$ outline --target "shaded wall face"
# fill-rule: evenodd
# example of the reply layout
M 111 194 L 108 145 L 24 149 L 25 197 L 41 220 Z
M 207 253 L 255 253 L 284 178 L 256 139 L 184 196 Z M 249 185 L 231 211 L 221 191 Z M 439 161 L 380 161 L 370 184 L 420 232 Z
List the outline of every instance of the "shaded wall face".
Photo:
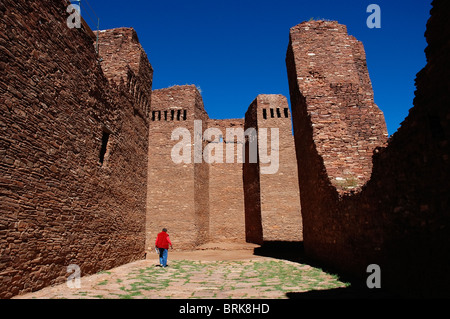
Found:
M 255 141 L 249 137 L 245 139 L 245 159 L 243 165 L 244 200 L 245 216 L 246 241 L 251 243 L 262 244 L 263 242 L 263 231 L 261 213 L 261 201 L 260 178 L 260 168 L 257 161 L 250 162 L 250 143 Z M 245 120 L 244 127 L 245 131 L 254 128 L 257 132 L 258 126 L 256 107 L 257 102 L 255 98 L 249 107 L 245 115 Z
M 353 251 L 342 248 L 347 244 L 351 245 L 354 217 L 339 208 L 339 198 L 350 191 L 358 192 L 370 177 L 372 169 L 372 156 L 374 149 L 384 143 L 386 136 L 386 130 L 383 115 L 374 103 L 362 45 L 352 37 L 347 35 L 345 26 L 340 25 L 336 22 L 322 21 L 311 21 L 291 28 L 289 45 L 286 60 L 288 73 L 299 179 L 305 249 L 312 255 L 317 255 L 326 260 L 353 258 Z M 371 216 L 364 216 L 360 221 L 365 221 Z
M 286 59 L 289 81 L 300 189 L 304 243 L 307 254 L 331 265 L 338 265 L 347 272 L 363 274 L 363 270 L 369 256 L 376 255 L 382 243 L 380 236 L 380 224 L 375 217 L 366 211 L 371 207 L 366 203 L 354 212 L 343 202 L 346 198 L 344 194 L 350 191 L 360 191 L 362 185 L 368 181 L 372 171 L 372 154 L 375 147 L 383 144 L 385 136 L 385 125 L 381 113 L 373 103 L 368 73 L 362 62 L 363 53 L 362 46 L 353 38 L 348 36 L 345 27 L 334 22 L 313 21 L 291 28 L 290 41 Z
M 389 286 L 405 294 L 416 296 L 449 297 L 448 286 L 450 282 L 448 271 L 450 264 L 450 234 L 448 230 L 450 223 L 449 193 L 450 189 L 450 167 L 449 163 L 450 145 L 450 100 L 445 79 L 449 78 L 448 58 L 446 56 L 450 46 L 449 40 L 448 20 L 450 5 L 449 1 L 433 1 L 430 18 L 427 23 L 425 35 L 429 46 L 425 49 L 427 64 L 416 76 L 416 87 L 414 105 L 399 129 L 391 138 L 387 147 L 374 158 L 373 184 L 369 190 L 378 195 L 373 199 L 380 201 L 378 210 L 382 212 L 384 229 L 383 234 L 384 241 L 383 252 L 386 279 Z M 417 278 L 412 286 L 410 278 Z
M 209 208 L 209 169 L 206 163 L 195 163 L 194 160 L 196 139 L 194 135 L 196 130 L 194 120 L 202 121 L 197 131 L 201 132 L 207 128 L 207 116 L 203 109 L 203 104 L 197 89 L 193 86 L 178 86 L 170 88 L 153 91 L 150 121 L 148 178 L 147 215 L 146 228 L 147 248 L 152 250 L 156 236 L 163 227 L 167 228 L 175 247 L 185 249 L 192 248 L 205 242 L 208 238 Z M 176 157 L 184 152 L 180 149 L 184 148 L 191 153 L 185 162 L 172 157 L 172 151 Z M 203 149 L 204 143 L 200 138 L 200 149 Z M 182 134 L 184 132 L 188 135 L 184 138 Z M 172 133 L 174 133 L 174 140 L 172 140 Z
M 145 119 L 134 114 L 132 99 L 126 92 L 110 88 L 99 66 L 92 42 L 82 30 L 70 29 L 66 26 L 65 4 L 61 1 L 3 1 L 0 7 L 0 24 L 3 30 L 0 35 L 0 67 L 3 71 L 0 81 L 0 271 L 0 297 L 7 298 L 19 293 L 35 290 L 64 281 L 68 275 L 67 266 L 77 264 L 84 276 L 144 257 L 145 186 L 147 174 L 147 148 L 148 128 Z
M 396 293 L 414 296 L 448 296 L 448 275 L 450 238 L 447 230 L 450 223 L 447 194 L 450 188 L 448 159 L 449 149 L 449 100 L 444 88 L 449 69 L 442 66 L 447 64 L 444 52 L 448 51 L 448 33 L 442 31 L 450 10 L 450 4 L 445 1 L 434 1 L 430 19 L 427 25 L 427 65 L 416 77 L 417 88 L 414 106 L 398 131 L 390 139 L 388 145 L 375 151 L 370 179 L 360 191 L 343 196 L 331 181 L 333 177 L 322 154 L 321 145 L 333 143 L 333 137 L 319 138 L 315 133 L 316 117 L 310 115 L 310 105 L 313 101 L 300 78 L 305 65 L 295 47 L 301 44 L 296 36 L 291 34 L 291 40 L 286 59 L 289 79 L 299 174 L 304 231 L 305 250 L 308 255 L 359 279 L 364 284 L 368 275 L 366 271 L 368 264 L 378 264 L 381 268 L 381 286 Z

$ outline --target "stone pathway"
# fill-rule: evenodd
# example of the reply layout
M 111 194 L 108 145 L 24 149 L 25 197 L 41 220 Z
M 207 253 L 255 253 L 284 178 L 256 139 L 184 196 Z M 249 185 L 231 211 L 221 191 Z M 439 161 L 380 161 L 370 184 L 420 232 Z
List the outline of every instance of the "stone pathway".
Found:
M 65 284 L 46 288 L 40 291 L 15 297 L 19 299 L 43 298 L 48 299 L 141 299 L 145 298 L 154 299 L 160 298 L 181 299 L 199 298 L 236 299 L 266 298 L 273 299 L 287 298 L 287 293 L 339 288 L 349 286 L 336 277 L 311 266 L 278 259 L 253 255 L 251 250 L 224 251 L 220 250 L 205 250 L 192 252 L 169 252 L 169 267 L 165 268 L 157 267 L 158 261 L 156 254 L 152 254 L 149 259 L 134 262 L 90 276 L 81 277 L 81 288 L 70 288 Z

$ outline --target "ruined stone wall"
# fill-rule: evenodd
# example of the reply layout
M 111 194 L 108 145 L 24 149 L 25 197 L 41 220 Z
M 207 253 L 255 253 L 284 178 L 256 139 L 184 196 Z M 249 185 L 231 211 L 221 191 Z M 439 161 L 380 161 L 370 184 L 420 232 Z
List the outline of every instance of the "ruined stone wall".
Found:
M 316 22 L 309 25 L 309 30 L 302 31 L 306 24 L 291 29 L 291 41 L 287 55 L 287 61 L 298 164 L 304 231 L 304 242 L 306 254 L 357 278 L 364 284 L 368 275 L 366 269 L 369 264 L 378 264 L 381 268 L 381 283 L 382 287 L 404 295 L 417 296 L 448 296 L 449 278 L 448 274 L 450 241 L 448 229 L 450 220 L 448 194 L 450 189 L 449 180 L 449 152 L 450 124 L 449 101 L 445 86 L 449 77 L 445 52 L 449 50 L 449 32 L 444 26 L 450 11 L 449 1 L 433 1 L 433 7 L 427 27 L 427 66 L 417 74 L 417 88 L 414 106 L 398 131 L 390 139 L 387 147 L 375 149 L 370 179 L 360 191 L 343 195 L 332 181 L 335 176 L 329 174 L 326 159 L 322 156 L 321 145 L 334 143 L 332 135 L 321 140 L 315 132 L 316 123 L 319 119 L 311 113 L 310 105 L 314 104 L 301 73 L 309 65 L 308 60 L 302 60 L 303 54 L 296 49 L 303 45 L 297 33 L 313 34 L 317 26 L 317 35 L 310 36 L 309 41 L 322 38 L 324 33 L 332 33 L 337 31 L 323 29 L 324 22 Z M 327 54 L 333 56 L 335 51 L 327 49 Z M 340 170 L 348 168 L 344 164 Z M 338 150 L 346 149 L 343 145 Z
M 289 108 L 286 98 L 281 95 L 259 95 L 250 106 L 246 115 L 246 129 L 253 127 L 258 131 L 258 160 L 256 164 L 249 163 L 245 165 L 245 186 L 248 190 L 248 199 L 249 204 L 246 208 L 246 212 L 249 216 L 249 228 L 255 227 L 252 223 L 261 223 L 261 227 L 256 225 L 256 233 L 250 237 L 259 236 L 254 242 L 260 243 L 266 241 L 302 241 L 302 225 L 300 207 L 298 179 L 294 142 L 292 134 L 291 119 Z M 266 163 L 261 157 L 263 153 L 271 157 L 272 163 Z M 266 133 L 267 139 L 262 138 L 263 129 Z
M 99 65 L 92 41 L 83 29 L 69 29 L 66 24 L 67 1 L 7 1 L 0 3 L 0 143 L 0 297 L 7 298 L 19 293 L 33 291 L 65 280 L 68 276 L 67 265 L 78 264 L 82 275 L 96 273 L 143 257 L 147 168 L 147 156 L 148 128 L 146 120 L 133 112 L 133 100 L 124 86 L 110 87 Z
M 361 47 L 357 41 L 347 35 L 346 28 L 336 22 L 328 21 L 310 21 L 291 28 L 289 45 L 286 59 L 289 82 L 300 190 L 303 225 L 303 234 L 305 249 L 309 254 L 330 263 L 338 259 L 352 261 L 361 257 L 360 251 L 372 251 L 374 246 L 379 246 L 372 241 L 380 241 L 379 236 L 368 230 L 367 224 L 373 224 L 372 216 L 367 214 L 355 217 L 338 207 L 342 197 L 349 191 L 357 191 L 370 176 L 372 170 L 371 155 L 375 147 L 383 144 L 385 136 L 385 125 L 380 111 L 372 102 L 373 93 L 369 90 L 368 83 L 360 82 L 360 78 L 368 79 L 368 75 L 361 77 L 361 73 L 369 73 L 357 67 L 362 65 L 360 59 L 354 59 L 355 46 L 361 54 Z M 356 231 L 360 235 L 359 245 L 353 245 Z M 339 89 L 344 87 L 348 89 L 346 93 Z M 360 96 L 368 96 L 366 101 Z M 352 222 L 362 223 L 356 226 Z
M 214 162 L 210 164 L 209 189 L 210 207 L 210 241 L 217 242 L 245 242 L 245 226 L 244 205 L 244 193 L 242 175 L 243 165 L 242 161 L 238 159 L 238 149 L 242 149 L 244 144 L 236 138 L 227 135 L 227 129 L 244 129 L 244 119 L 211 120 L 207 123 L 209 128 L 216 128 L 221 131 L 222 136 L 215 136 L 212 143 L 216 143 L 216 146 L 223 151 L 221 158 L 223 162 Z M 227 148 L 234 151 L 233 161 L 231 163 L 226 161 Z
M 326 170 L 332 184 L 342 191 L 359 188 L 370 178 L 372 150 L 378 146 L 383 145 L 387 139 L 387 131 L 383 114 L 374 103 L 371 83 L 367 69 L 363 45 L 353 37 L 348 35 L 346 27 L 333 21 L 310 21 L 298 25 L 290 29 L 290 48 L 295 56 L 290 60 L 295 61 L 296 74 L 299 88 L 306 100 L 307 113 L 314 125 L 312 132 L 317 150 L 323 159 Z
M 202 98 L 195 86 L 175 86 L 154 91 L 152 97 L 152 105 L 150 117 L 148 181 L 147 216 L 146 226 L 147 248 L 152 250 L 157 233 L 164 227 L 167 228 L 175 247 L 185 249 L 192 248 L 206 241 L 208 237 L 209 209 L 209 169 L 208 164 L 202 161 L 197 163 L 194 162 L 195 149 L 194 120 L 200 120 L 199 132 L 200 136 L 200 153 L 206 142 L 201 140 L 201 134 L 207 127 L 208 118 L 203 106 Z M 191 153 L 189 157 L 189 163 L 175 163 L 172 158 L 172 148 L 182 142 Z M 172 132 L 178 128 L 183 128 L 188 135 L 186 140 L 176 135 L 177 140 L 171 140 Z
M 130 94 L 133 98 L 134 111 L 145 119 L 148 117 L 150 109 L 152 88 L 153 70 L 145 52 L 140 44 L 136 31 L 132 28 L 115 28 L 117 29 L 103 30 L 99 32 L 99 56 L 104 74 L 112 83 L 116 85 L 125 84 Z

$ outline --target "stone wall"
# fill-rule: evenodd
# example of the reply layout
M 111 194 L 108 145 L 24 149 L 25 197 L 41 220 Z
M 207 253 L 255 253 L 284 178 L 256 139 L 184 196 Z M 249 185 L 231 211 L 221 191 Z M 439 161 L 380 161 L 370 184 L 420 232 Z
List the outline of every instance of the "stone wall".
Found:
M 201 134 L 207 127 L 208 117 L 204 109 L 201 96 L 195 86 L 177 86 L 153 91 L 152 100 L 149 146 L 147 217 L 147 248 L 152 250 L 157 233 L 164 227 L 167 228 L 175 248 L 189 249 L 203 243 L 208 239 L 209 219 L 209 169 L 208 164 L 202 161 L 196 163 L 194 158 L 197 145 L 202 151 L 205 144 L 200 135 L 200 141 L 195 136 L 194 121 L 198 120 L 200 124 L 197 131 Z M 172 150 L 182 142 L 190 153 L 186 161 L 177 164 L 172 158 Z M 177 140 L 171 140 L 172 132 L 178 128 L 182 128 L 188 135 L 186 141 L 182 136 L 176 135 Z M 175 154 L 184 154 L 181 150 Z
M 385 124 L 381 113 L 371 100 L 373 95 L 367 83 L 359 81 L 361 73 L 369 73 L 357 68 L 361 59 L 354 59 L 355 46 L 360 54 L 362 50 L 358 42 L 348 35 L 345 27 L 333 21 L 310 21 L 291 28 L 290 39 L 286 60 L 288 73 L 299 180 L 305 250 L 310 255 L 331 263 L 337 259 L 350 262 L 361 257 L 360 250 L 368 252 L 374 250 L 372 241 L 380 240 L 379 236 L 367 230 L 366 223 L 371 223 L 373 216 L 365 214 L 356 217 L 338 208 L 342 198 L 346 193 L 357 192 L 370 176 L 372 170 L 371 155 L 374 148 L 385 142 Z M 360 245 L 353 243 L 356 239 L 353 229 L 365 238 L 357 240 Z M 335 89 L 339 87 L 349 88 L 347 95 Z M 362 227 L 352 225 L 353 221 L 361 222 Z M 360 98 L 361 94 L 368 97 L 367 101 Z M 361 78 L 368 80 L 368 75 Z
M 306 111 L 314 125 L 312 131 L 315 147 L 322 158 L 331 183 L 341 191 L 356 190 L 362 186 L 370 177 L 372 162 L 371 158 L 373 149 L 384 144 L 388 136 L 383 114 L 374 103 L 371 83 L 367 69 L 363 45 L 353 37 L 348 35 L 346 27 L 333 21 L 310 21 L 294 26 L 290 31 L 289 63 L 295 63 L 295 67 L 290 65 L 289 69 L 295 68 L 299 89 L 306 100 Z M 299 130 L 298 135 L 303 135 Z
M 147 118 L 135 115 L 133 99 L 125 86 L 110 87 L 98 62 L 92 41 L 83 29 L 69 29 L 66 24 L 67 1 L 39 1 L 8 0 L 0 2 L 0 69 L 2 74 L 0 84 L 0 298 L 7 298 L 20 293 L 33 291 L 66 280 L 68 265 L 77 263 L 83 276 L 142 258 L 144 254 L 148 127 Z
M 176 248 L 191 249 L 209 241 L 255 242 L 303 240 L 307 255 L 365 282 L 367 265 L 376 263 L 381 266 L 383 287 L 402 294 L 416 296 L 449 296 L 450 234 L 449 184 L 450 122 L 448 89 L 449 1 L 435 0 L 427 28 L 427 66 L 417 74 L 414 106 L 398 131 L 388 140 L 383 114 L 375 104 L 362 44 L 347 34 L 346 26 L 330 21 L 309 21 L 292 28 L 286 60 L 288 72 L 296 155 L 294 160 L 290 115 L 285 98 L 279 95 L 260 95 L 250 105 L 244 119 L 213 120 L 208 117 L 196 86 L 177 86 L 152 92 L 152 68 L 134 30 L 123 28 L 100 31 L 99 56 L 95 51 L 90 30 L 67 28 L 67 1 L 41 1 L 5 0 L 0 3 L 0 194 L 0 299 L 63 282 L 68 277 L 67 266 L 77 264 L 84 276 L 144 257 L 153 247 L 156 234 L 166 226 Z M 274 174 L 264 174 L 268 164 L 249 162 L 249 140 L 245 142 L 245 163 L 206 163 L 203 150 L 222 145 L 225 159 L 227 145 L 237 150 L 243 145 L 226 137 L 226 127 L 250 129 L 279 128 L 279 168 Z M 190 151 L 187 162 L 176 163 L 172 155 L 175 145 Z M 205 129 L 216 127 L 223 132 L 222 138 L 203 136 Z M 172 135 L 177 128 L 190 137 L 173 141 Z M 262 152 L 259 134 L 259 160 Z
M 297 171 L 289 108 L 285 97 L 278 95 L 260 95 L 253 104 L 255 108 L 250 107 L 246 119 L 230 119 L 220 120 L 210 119 L 204 110 L 200 95 L 195 86 L 175 86 L 170 88 L 153 91 L 152 99 L 149 151 L 148 207 L 147 224 L 147 248 L 152 249 L 155 235 L 164 227 L 168 229 L 178 249 L 191 249 L 207 242 L 226 242 L 301 241 L 302 231 Z M 279 153 L 277 159 L 276 171 L 261 178 L 258 170 L 266 168 L 267 164 L 249 164 L 248 151 L 244 149 L 244 142 L 237 136 L 249 127 L 257 129 L 258 124 L 265 128 L 276 127 L 279 133 Z M 174 150 L 176 154 L 182 153 L 180 145 L 186 145 L 191 153 L 188 157 L 189 164 L 185 160 L 180 163 L 174 162 L 171 155 Z M 172 133 L 181 127 L 188 133 L 188 140 L 171 140 Z M 250 113 L 254 115 L 255 121 L 250 121 L 248 117 Z M 251 170 L 256 170 L 252 176 L 248 175 Z M 197 163 L 195 158 L 197 150 L 199 157 Z M 246 158 L 242 157 L 245 150 Z M 267 113 L 264 119 L 263 111 Z
M 367 145 L 365 139 L 358 138 L 370 154 L 373 147 L 373 167 L 364 159 L 365 176 L 372 176 L 363 187 L 349 192 L 341 185 L 333 181 L 340 171 L 351 170 L 352 166 L 344 161 L 333 174 L 323 148 L 333 144 L 337 152 L 344 152 L 346 148 L 344 143 L 337 144 L 333 135 L 320 136 L 316 129 L 321 123 L 320 113 L 312 114 L 317 110 L 314 92 L 310 86 L 303 70 L 308 69 L 314 73 L 315 68 L 309 54 L 322 55 L 327 54 L 334 62 L 333 67 L 340 63 L 339 51 L 322 45 L 324 36 L 333 40 L 341 28 L 335 23 L 318 21 L 302 24 L 292 29 L 287 61 L 299 175 L 301 200 L 304 228 L 304 244 L 307 255 L 359 279 L 364 283 L 368 275 L 366 271 L 368 264 L 378 264 L 381 268 L 381 281 L 382 287 L 401 294 L 413 296 L 448 296 L 450 258 L 448 252 L 450 247 L 449 179 L 449 100 L 445 86 L 449 77 L 446 57 L 449 47 L 449 32 L 444 26 L 450 11 L 449 1 L 433 1 L 433 7 L 427 27 L 427 66 L 418 73 L 416 81 L 417 88 L 414 106 L 398 131 L 390 139 L 386 147 L 375 147 L 382 139 L 384 132 L 375 128 L 376 143 Z M 324 91 L 325 100 L 337 100 L 333 91 Z M 302 48 L 319 41 L 313 52 L 307 52 Z M 371 115 L 374 125 L 382 118 L 377 111 Z M 349 154 L 349 159 L 358 159 L 357 153 Z M 351 133 L 356 134 L 357 125 Z M 348 76 L 343 76 L 342 81 L 346 81 Z M 327 75 L 321 80 L 327 82 Z
M 244 205 L 244 193 L 242 177 L 242 167 L 243 163 L 238 158 L 238 149 L 242 149 L 243 143 L 236 138 L 227 135 L 227 129 L 244 129 L 244 119 L 236 119 L 216 120 L 210 119 L 207 127 L 219 129 L 222 135 L 213 138 L 213 142 L 219 149 L 223 151 L 222 157 L 222 162 L 215 161 L 210 164 L 210 170 L 209 183 L 210 191 L 209 195 L 210 201 L 210 241 L 217 242 L 245 242 L 245 226 Z M 234 152 L 233 162 L 227 162 L 226 157 L 231 148 Z
M 261 212 L 261 198 L 260 175 L 260 166 L 257 158 L 250 161 L 250 150 L 255 151 L 251 145 L 251 143 L 257 143 L 257 135 L 255 136 L 247 136 L 245 139 L 245 157 L 243 167 L 244 199 L 245 217 L 246 242 L 258 244 L 263 244 L 263 232 Z M 253 129 L 257 132 L 258 128 L 257 113 L 257 98 L 250 105 L 245 115 L 244 127 L 245 131 Z
M 109 30 L 103 30 L 99 32 L 99 52 L 102 69 L 106 77 L 114 85 L 125 85 L 133 99 L 134 111 L 145 119 L 148 117 L 150 109 L 152 88 L 153 70 L 145 52 L 139 42 L 137 34 L 135 30 L 131 28 L 118 28 Z
M 250 163 L 248 157 L 244 169 L 244 184 L 247 189 L 247 199 L 246 213 L 249 222 L 247 225 L 250 241 L 257 243 L 269 241 L 302 241 L 302 222 L 299 195 L 298 177 L 293 136 L 292 135 L 291 118 L 288 104 L 286 98 L 281 95 L 259 95 L 251 104 L 246 114 L 246 129 L 254 127 L 258 135 L 258 163 Z M 261 159 L 263 153 L 273 160 L 268 163 Z M 262 130 L 266 132 L 267 140 L 262 139 Z M 252 223 L 262 223 L 258 227 Z M 275 134 L 273 140 L 271 134 Z

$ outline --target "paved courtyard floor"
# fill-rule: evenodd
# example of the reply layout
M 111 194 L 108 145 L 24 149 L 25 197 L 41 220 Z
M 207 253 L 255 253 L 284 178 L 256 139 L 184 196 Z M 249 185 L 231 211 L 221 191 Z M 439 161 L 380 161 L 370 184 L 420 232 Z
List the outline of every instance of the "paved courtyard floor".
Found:
M 289 294 L 333 289 L 347 287 L 349 284 L 342 281 L 336 276 L 309 265 L 275 258 L 253 255 L 253 249 L 208 249 L 188 252 L 178 251 L 169 251 L 169 266 L 165 268 L 159 267 L 158 257 L 156 253 L 150 255 L 147 259 L 134 262 L 93 275 L 81 277 L 81 288 L 69 288 L 66 283 L 57 286 L 49 287 L 39 291 L 15 297 L 19 299 L 64 299 L 156 299 L 160 298 L 179 299 L 204 298 L 231 299 L 249 299 L 253 298 L 262 299 L 281 299 L 288 298 Z

